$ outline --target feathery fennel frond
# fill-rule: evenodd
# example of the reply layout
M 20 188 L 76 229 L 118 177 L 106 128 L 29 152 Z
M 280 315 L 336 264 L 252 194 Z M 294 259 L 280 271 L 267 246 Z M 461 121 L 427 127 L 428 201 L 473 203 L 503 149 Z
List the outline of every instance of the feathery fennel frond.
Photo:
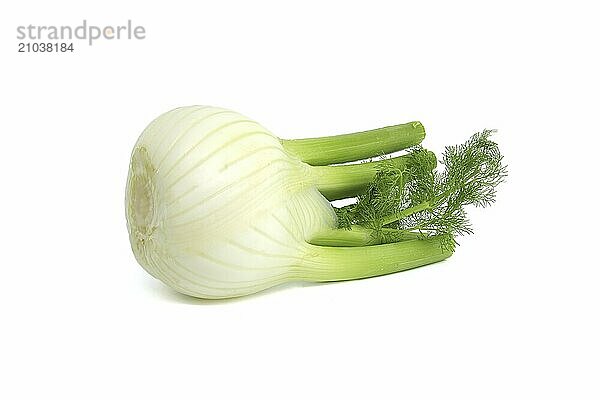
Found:
M 497 144 L 489 138 L 493 131 L 485 130 L 475 134 L 466 142 L 460 145 L 446 147 L 441 160 L 445 170 L 439 172 L 434 170 L 435 160 L 429 152 L 420 146 L 415 146 L 409 150 L 411 162 L 400 167 L 391 163 L 383 163 L 373 181 L 365 192 L 358 196 L 355 204 L 337 209 L 339 227 L 346 228 L 357 225 L 373 229 L 377 235 L 381 235 L 384 242 L 402 240 L 404 233 L 418 233 L 424 236 L 442 236 L 442 245 L 450 249 L 454 248 L 456 235 L 472 234 L 473 230 L 463 207 L 471 204 L 477 207 L 486 207 L 495 201 L 496 187 L 507 177 L 507 170 Z

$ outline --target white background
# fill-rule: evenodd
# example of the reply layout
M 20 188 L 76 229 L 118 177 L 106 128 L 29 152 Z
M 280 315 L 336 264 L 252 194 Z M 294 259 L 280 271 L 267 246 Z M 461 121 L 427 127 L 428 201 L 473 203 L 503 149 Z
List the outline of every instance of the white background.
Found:
M 599 99 L 598 20 L 590 1 L 325 2 L 199 1 L 185 3 L 170 0 L 158 3 L 23 1 L 3 5 L 1 16 L 1 133 L 0 152 L 2 235 L 0 290 L 0 397 L 5 399 L 220 398 L 600 399 L 599 292 L 596 174 Z M 445 262 L 400 274 L 346 283 L 320 285 L 297 284 L 234 301 L 201 301 L 176 294 L 139 268 L 130 250 L 124 216 L 124 187 L 131 147 L 147 123 L 166 110 L 188 104 L 208 104 L 232 108 L 255 119 L 284 139 L 343 133 L 420 119 L 428 130 L 425 145 L 439 154 L 444 145 L 460 143 L 477 130 L 495 128 L 511 174 L 492 208 L 470 211 L 477 234 L 463 239 L 455 255 Z M 79 25 L 84 18 L 95 25 L 119 25 L 130 19 L 146 28 L 147 38 L 141 41 L 98 41 L 92 46 L 76 41 L 74 54 L 17 54 L 17 25 Z

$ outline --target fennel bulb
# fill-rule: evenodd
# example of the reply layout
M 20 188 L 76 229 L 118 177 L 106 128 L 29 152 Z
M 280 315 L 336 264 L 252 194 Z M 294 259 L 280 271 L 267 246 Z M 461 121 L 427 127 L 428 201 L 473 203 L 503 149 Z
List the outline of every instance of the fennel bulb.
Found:
M 423 235 L 420 227 L 401 230 L 397 236 L 387 234 L 392 224 L 412 214 L 388 218 L 378 227 L 358 220 L 354 209 L 334 210 L 329 200 L 360 195 L 371 191 L 373 182 L 385 175 L 381 171 L 421 171 L 429 175 L 435 166 L 435 156 L 422 149 L 410 154 L 392 159 L 351 165 L 331 166 L 327 164 L 357 160 L 416 146 L 424 137 L 424 128 L 417 122 L 353 134 L 302 140 L 281 140 L 258 123 L 233 111 L 209 106 L 192 106 L 174 109 L 158 117 L 144 130 L 133 149 L 126 188 L 126 216 L 131 245 L 137 261 L 146 271 L 178 292 L 201 298 L 226 298 L 246 295 L 289 281 L 330 281 L 354 279 L 390 273 L 439 261 L 451 255 L 454 247 L 445 245 L 448 234 Z M 414 180 L 401 179 L 400 193 Z M 359 196 L 359 204 L 369 204 Z

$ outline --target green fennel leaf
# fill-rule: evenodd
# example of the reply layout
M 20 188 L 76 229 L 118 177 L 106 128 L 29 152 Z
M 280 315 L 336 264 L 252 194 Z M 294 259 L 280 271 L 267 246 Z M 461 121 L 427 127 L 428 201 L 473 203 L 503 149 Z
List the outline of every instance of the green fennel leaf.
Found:
M 463 207 L 467 205 L 486 207 L 495 201 L 496 187 L 507 177 L 507 170 L 497 144 L 489 139 L 493 131 L 485 130 L 475 134 L 464 144 L 446 147 L 441 162 L 444 166 L 444 171 L 440 172 L 434 170 L 435 160 L 431 153 L 420 146 L 415 146 L 409 150 L 411 162 L 407 165 L 400 167 L 391 163 L 383 163 L 375 177 L 365 192 L 358 196 L 355 204 L 336 209 L 339 227 L 350 229 L 354 224 L 372 229 L 382 242 L 391 242 L 403 240 L 403 234 L 416 232 L 424 236 L 443 236 L 442 245 L 450 249 L 454 248 L 456 235 L 471 234 L 473 231 Z

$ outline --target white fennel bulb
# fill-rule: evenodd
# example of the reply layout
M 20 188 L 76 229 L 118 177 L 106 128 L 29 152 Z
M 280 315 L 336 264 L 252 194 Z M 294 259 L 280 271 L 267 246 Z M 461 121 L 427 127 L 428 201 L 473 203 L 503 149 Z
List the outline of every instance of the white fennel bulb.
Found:
M 325 141 L 306 153 L 294 146 L 302 146 L 303 141 L 282 141 L 258 123 L 234 111 L 208 106 L 193 106 L 174 109 L 158 117 L 144 130 L 133 149 L 126 188 L 126 218 L 132 249 L 139 264 L 150 274 L 181 293 L 203 298 L 225 298 L 250 294 L 281 283 L 296 280 L 322 281 L 350 279 L 387 273 L 432 262 L 447 257 L 450 253 L 441 251 L 435 241 L 418 240 L 407 248 L 395 244 L 361 247 L 352 244 L 342 247 L 323 246 L 329 235 L 336 236 L 336 215 L 328 199 L 345 197 L 364 187 L 375 172 L 375 165 L 337 167 L 309 165 L 300 158 L 310 159 L 319 165 L 319 153 L 329 151 Z M 357 159 L 367 154 L 360 149 L 345 157 L 338 143 L 326 157 L 326 163 Z M 417 143 L 422 139 L 422 130 L 414 122 L 412 128 L 418 135 L 399 144 L 397 135 L 393 146 L 385 148 L 389 150 Z M 369 142 L 366 137 L 344 135 L 346 143 Z M 362 244 L 369 244 L 368 232 L 355 229 L 347 232 L 368 239 Z M 371 251 L 378 247 L 377 255 Z M 376 153 L 372 148 L 367 153 Z

